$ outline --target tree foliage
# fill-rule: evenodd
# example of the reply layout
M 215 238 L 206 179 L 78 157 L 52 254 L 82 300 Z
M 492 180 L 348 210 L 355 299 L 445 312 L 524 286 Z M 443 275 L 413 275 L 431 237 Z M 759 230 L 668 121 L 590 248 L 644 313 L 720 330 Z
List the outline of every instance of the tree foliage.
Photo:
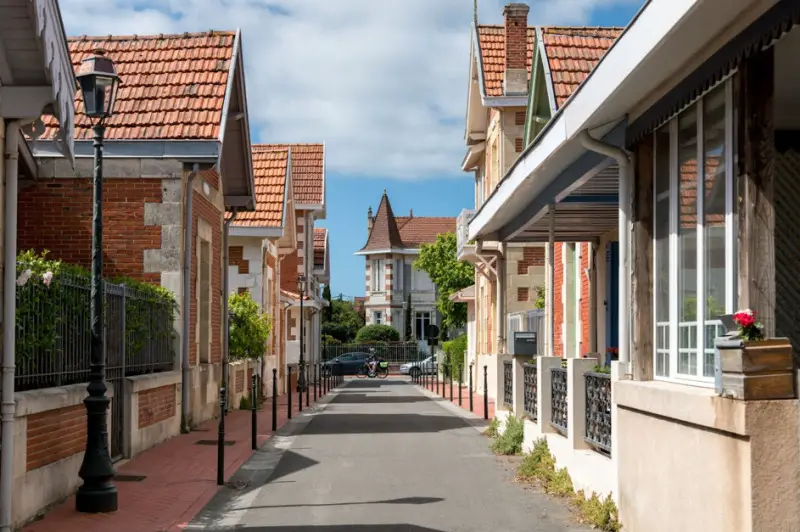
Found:
M 322 319 L 323 323 L 332 321 L 333 313 L 333 309 L 331 295 L 330 286 L 326 284 L 323 289 L 322 294 L 323 300 L 327 301 L 328 305 L 323 311 L 322 315 Z
M 372 324 L 364 327 L 359 330 L 356 336 L 356 343 L 377 342 L 396 342 L 400 340 L 400 336 L 398 331 L 389 325 L 377 324 Z
M 405 339 L 408 343 L 413 340 L 412 325 L 412 317 L 413 315 L 411 301 L 411 294 L 409 293 L 407 297 L 406 307 L 405 312 Z
M 330 320 L 322 324 L 321 333 L 334 338 L 343 343 L 347 343 L 353 340 L 358 332 L 365 324 L 364 318 L 354 309 L 353 303 L 337 299 L 330 301 L 331 316 Z
M 231 294 L 228 301 L 230 316 L 230 330 L 229 351 L 232 359 L 256 359 L 264 355 L 271 327 L 269 315 L 260 313 L 258 303 L 253 300 L 249 292 Z
M 414 269 L 426 272 L 437 288 L 438 292 L 437 307 L 443 318 L 443 329 L 463 327 L 467 319 L 467 311 L 466 304 L 450 302 L 449 296 L 462 289 L 474 284 L 474 269 L 471 264 L 457 259 L 457 242 L 455 233 L 439 234 L 435 243 L 422 245 L 419 256 L 414 262 Z

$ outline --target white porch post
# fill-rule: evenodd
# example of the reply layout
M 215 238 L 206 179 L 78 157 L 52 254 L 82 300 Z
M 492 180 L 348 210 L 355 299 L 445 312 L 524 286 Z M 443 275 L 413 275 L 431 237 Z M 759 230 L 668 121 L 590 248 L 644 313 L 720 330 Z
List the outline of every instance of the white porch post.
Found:
M 547 319 L 546 326 L 546 342 L 547 344 L 545 352 L 546 356 L 554 356 L 555 323 L 554 320 L 554 290 L 555 286 L 554 273 L 555 230 L 555 204 L 549 205 L 549 215 L 550 219 L 549 236 L 547 251 L 546 282 L 547 282 L 546 299 L 546 315 Z

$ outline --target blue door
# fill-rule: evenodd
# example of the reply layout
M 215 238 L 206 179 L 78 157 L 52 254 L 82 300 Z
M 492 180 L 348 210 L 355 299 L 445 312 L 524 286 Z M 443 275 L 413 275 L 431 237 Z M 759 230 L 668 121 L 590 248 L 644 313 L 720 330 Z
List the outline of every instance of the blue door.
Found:
M 617 359 L 618 351 L 619 285 L 619 249 L 618 242 L 609 242 L 606 247 L 606 299 L 605 303 L 606 313 L 606 363 Z

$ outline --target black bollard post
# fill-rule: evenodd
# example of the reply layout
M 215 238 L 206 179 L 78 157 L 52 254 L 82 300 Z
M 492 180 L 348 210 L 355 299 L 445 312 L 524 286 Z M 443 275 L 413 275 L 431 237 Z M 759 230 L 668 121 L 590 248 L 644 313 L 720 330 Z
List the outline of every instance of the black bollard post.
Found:
M 257 381 L 258 377 L 255 371 L 252 376 L 251 408 L 251 446 L 252 450 L 257 450 Z
M 458 372 L 458 390 L 459 388 L 458 405 L 462 407 L 462 394 L 463 372 L 462 367 L 463 366 L 459 365 Z
M 298 365 L 298 385 L 297 390 L 298 398 L 297 396 L 298 404 L 298 412 L 302 412 L 303 406 L 303 390 L 301 385 L 303 382 L 303 364 Z
M 310 407 L 310 390 L 311 386 L 309 383 L 310 369 L 308 364 L 306 362 L 305 367 L 305 372 L 306 394 L 306 408 Z
M 438 363 L 437 364 L 435 370 L 434 376 L 436 389 L 436 393 L 438 396 L 439 392 L 439 375 L 440 367 Z
M 316 362 L 314 365 L 314 402 L 316 403 L 318 399 L 318 390 L 319 386 L 318 375 L 319 374 L 318 369 L 318 365 Z
M 217 469 L 217 485 L 224 485 L 224 449 L 225 427 L 226 392 L 225 388 L 221 386 L 219 394 L 220 414 L 218 429 L 218 446 Z
M 474 364 L 471 362 L 469 368 L 469 408 L 470 412 L 473 412 L 473 373 L 472 369 Z
M 449 387 L 450 395 L 450 401 L 452 402 L 454 398 L 453 391 L 453 367 L 451 362 L 449 369 L 448 370 Z
M 342 371 L 341 362 L 337 362 L 338 372 L 337 370 L 336 381 L 336 387 L 338 387 L 342 384 L 343 380 L 343 375 Z
M 488 366 L 484 364 L 484 419 L 488 421 Z
M 287 419 L 292 420 L 292 399 L 291 380 L 291 376 L 292 370 L 291 366 L 287 366 Z
M 272 431 L 273 433 L 277 431 L 277 405 L 278 401 L 277 384 L 277 368 L 273 368 L 272 373 L 273 373 L 272 382 L 273 391 L 272 396 Z

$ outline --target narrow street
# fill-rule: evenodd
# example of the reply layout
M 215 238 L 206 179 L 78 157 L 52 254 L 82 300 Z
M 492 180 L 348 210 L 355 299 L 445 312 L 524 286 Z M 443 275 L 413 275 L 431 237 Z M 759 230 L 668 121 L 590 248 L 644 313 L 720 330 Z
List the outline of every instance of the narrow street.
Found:
M 354 531 L 443 531 L 529 531 L 546 532 L 586 530 L 574 523 L 569 511 L 562 503 L 513 483 L 512 474 L 489 449 L 489 442 L 479 431 L 485 422 L 440 398 L 435 398 L 405 380 L 349 380 L 342 389 L 288 424 L 242 467 L 186 530 L 226 530 L 307 532 Z

